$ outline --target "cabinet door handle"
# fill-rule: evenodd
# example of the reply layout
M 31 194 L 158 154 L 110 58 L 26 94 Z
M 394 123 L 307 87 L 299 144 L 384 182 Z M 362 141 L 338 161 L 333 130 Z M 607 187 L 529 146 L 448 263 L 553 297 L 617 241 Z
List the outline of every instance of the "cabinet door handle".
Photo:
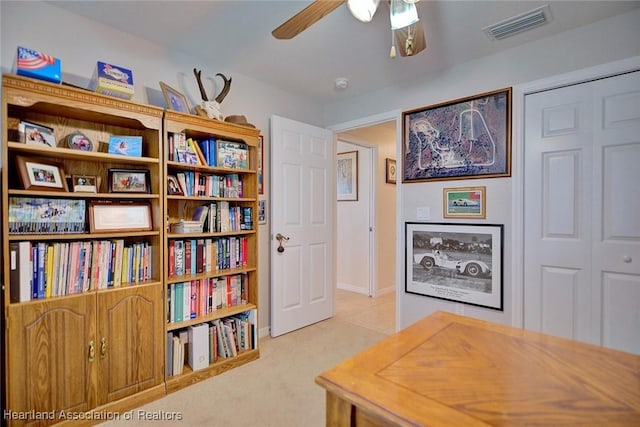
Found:
M 95 347 L 94 342 L 92 339 L 89 343 L 88 356 L 88 360 L 89 362 L 93 362 L 95 359 Z
M 101 346 L 100 351 L 101 359 L 104 359 L 106 355 L 107 351 L 107 347 L 106 340 L 103 336 L 101 339 Z

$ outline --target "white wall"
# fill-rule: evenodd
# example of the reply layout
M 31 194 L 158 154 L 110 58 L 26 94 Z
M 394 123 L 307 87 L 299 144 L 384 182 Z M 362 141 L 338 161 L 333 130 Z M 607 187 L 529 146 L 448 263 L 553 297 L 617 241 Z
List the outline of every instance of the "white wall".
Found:
M 358 191 L 358 201 L 337 201 L 337 288 L 369 295 L 370 268 L 369 255 L 369 228 L 370 220 L 369 215 L 371 180 L 371 162 L 370 149 L 347 142 L 338 140 L 336 153 L 342 153 L 354 151 L 358 151 L 358 175 L 357 179 Z
M 273 114 L 316 125 L 321 125 L 318 118 L 323 116 L 321 107 L 299 96 L 281 90 L 229 70 L 219 69 L 215 64 L 203 63 L 202 59 L 167 50 L 163 47 L 61 9 L 44 2 L 31 1 L 21 2 L 1 1 L 0 6 L 1 27 L 0 32 L 1 47 L 0 56 L 2 72 L 14 72 L 17 45 L 31 48 L 61 58 L 64 81 L 86 87 L 99 60 L 132 69 L 136 93 L 133 101 L 154 105 L 165 106 L 158 82 L 163 81 L 186 95 L 192 104 L 200 100 L 199 90 L 192 72 L 193 67 L 203 70 L 203 76 L 212 76 L 219 71 L 233 78 L 231 89 L 221 108 L 224 115 L 244 114 L 248 120 L 261 130 L 265 140 L 265 179 L 267 192 L 263 197 L 268 200 L 270 172 L 269 163 L 269 117 Z M 269 223 L 259 226 L 259 277 L 260 296 L 259 325 L 263 332 L 269 324 Z
M 514 186 L 512 178 L 403 184 L 399 186 L 400 210 L 397 230 L 400 234 L 396 246 L 398 258 L 396 273 L 398 297 L 397 326 L 402 328 L 437 310 L 456 312 L 475 317 L 507 324 L 517 324 L 519 320 L 514 318 L 512 300 L 515 279 L 521 283 L 521 278 L 512 278 L 514 262 L 513 253 L 522 243 L 514 240 L 512 212 Z M 479 59 L 442 72 L 427 75 L 420 81 L 409 82 L 325 107 L 326 123 L 337 128 L 343 123 L 396 110 L 404 111 L 505 87 L 513 86 L 593 66 L 640 55 L 640 9 L 491 56 Z M 504 224 L 504 311 L 497 311 L 404 293 L 404 222 L 416 221 L 416 207 L 430 207 L 431 221 L 442 221 L 442 190 L 444 186 L 487 186 L 487 218 L 476 223 Z M 513 148 L 517 151 L 521 142 L 518 129 L 513 129 Z M 399 179 L 401 175 L 401 151 L 399 143 L 397 148 Z M 513 116 L 521 115 L 520 105 L 514 105 Z M 448 220 L 444 222 L 465 222 Z

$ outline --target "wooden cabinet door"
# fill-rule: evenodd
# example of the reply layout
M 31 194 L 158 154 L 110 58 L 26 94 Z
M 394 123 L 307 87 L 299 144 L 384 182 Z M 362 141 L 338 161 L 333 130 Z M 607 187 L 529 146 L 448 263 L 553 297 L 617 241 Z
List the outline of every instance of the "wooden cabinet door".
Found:
M 8 306 L 7 344 L 10 351 L 6 352 L 8 360 L 8 372 L 7 408 L 14 412 L 55 413 L 55 420 L 33 422 L 40 426 L 54 423 L 58 418 L 60 411 L 71 413 L 86 411 L 96 406 L 95 381 L 95 372 L 94 368 L 97 358 L 92 358 L 90 347 L 95 335 L 95 295 L 78 295 L 69 297 Z M 17 421 L 11 425 L 31 425 L 31 422 Z
M 98 377 L 98 404 L 101 405 L 131 395 L 159 384 L 163 381 L 164 359 L 163 304 L 161 285 L 138 286 L 98 293 L 98 317 L 96 357 L 99 362 Z

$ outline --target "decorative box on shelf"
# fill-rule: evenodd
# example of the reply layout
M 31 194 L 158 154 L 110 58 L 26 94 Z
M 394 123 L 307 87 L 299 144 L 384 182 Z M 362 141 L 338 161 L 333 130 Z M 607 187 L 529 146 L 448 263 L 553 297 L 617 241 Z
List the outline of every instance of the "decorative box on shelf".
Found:
M 92 81 L 95 92 L 106 95 L 126 99 L 131 99 L 134 94 L 133 76 L 131 70 L 110 64 L 98 61 L 95 73 Z
M 35 50 L 22 47 L 18 47 L 17 52 L 17 74 L 21 76 L 29 77 L 56 83 L 61 83 L 61 63 L 60 59 L 54 57 Z

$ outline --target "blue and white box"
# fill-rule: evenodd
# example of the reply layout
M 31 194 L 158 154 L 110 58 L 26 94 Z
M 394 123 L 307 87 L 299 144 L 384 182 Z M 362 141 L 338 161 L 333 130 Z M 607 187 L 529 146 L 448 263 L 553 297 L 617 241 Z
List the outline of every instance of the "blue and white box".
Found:
M 62 79 L 61 76 L 61 63 L 60 59 L 54 57 L 35 50 L 22 47 L 18 47 L 17 52 L 17 75 L 39 79 L 55 83 L 60 83 Z

